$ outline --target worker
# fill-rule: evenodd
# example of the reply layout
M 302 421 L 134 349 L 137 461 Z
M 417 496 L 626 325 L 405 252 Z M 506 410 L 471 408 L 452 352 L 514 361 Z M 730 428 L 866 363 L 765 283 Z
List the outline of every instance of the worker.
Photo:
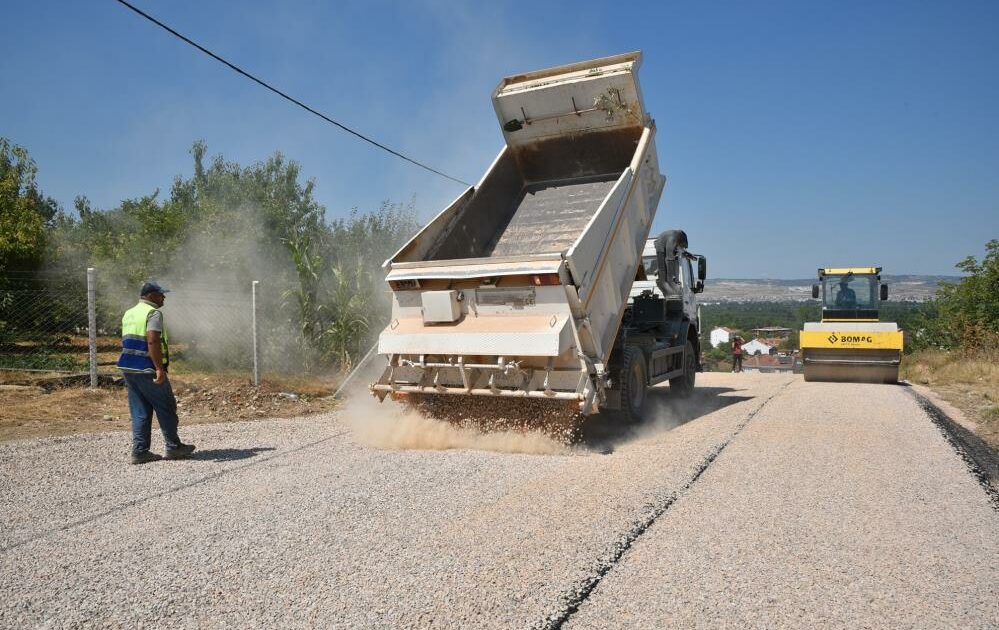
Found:
M 839 290 L 836 297 L 836 306 L 842 308 L 856 308 L 857 304 L 855 292 L 848 287 L 848 278 L 842 278 L 839 284 Z
M 117 366 L 123 375 L 127 390 L 132 429 L 131 464 L 142 464 L 163 459 L 160 455 L 150 452 L 152 416 L 154 410 L 164 439 L 166 459 L 186 459 L 195 451 L 195 445 L 181 443 L 178 433 L 177 403 L 167 374 L 169 365 L 168 335 L 161 310 L 168 290 L 155 282 L 146 282 L 141 288 L 139 302 L 124 313 L 122 320 L 122 350 Z
M 733 367 L 732 371 L 733 373 L 742 372 L 742 358 L 743 352 L 742 348 L 743 344 L 743 339 L 737 335 L 733 337 L 731 346 L 732 346 Z

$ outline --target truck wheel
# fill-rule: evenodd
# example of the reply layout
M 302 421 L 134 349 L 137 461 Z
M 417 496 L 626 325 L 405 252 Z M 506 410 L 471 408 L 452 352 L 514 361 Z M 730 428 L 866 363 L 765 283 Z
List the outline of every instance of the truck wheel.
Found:
M 697 367 L 693 344 L 687 340 L 683 354 L 683 375 L 669 380 L 670 391 L 682 398 L 686 398 L 692 395 L 695 386 L 696 368 Z
M 647 382 L 647 369 L 644 354 L 640 349 L 633 347 L 628 347 L 624 349 L 620 376 L 621 408 L 618 414 L 623 422 L 630 423 L 640 422 L 646 398 Z

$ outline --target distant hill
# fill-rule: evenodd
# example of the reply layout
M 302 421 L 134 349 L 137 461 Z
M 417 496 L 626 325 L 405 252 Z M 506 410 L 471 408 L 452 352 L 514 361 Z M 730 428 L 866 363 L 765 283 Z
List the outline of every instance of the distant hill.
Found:
M 730 279 L 709 277 L 703 294 L 699 298 L 700 303 L 723 302 L 779 301 L 806 301 L 811 299 L 811 286 L 815 283 L 816 279 Z M 942 281 L 953 282 L 959 280 L 960 276 L 904 275 L 885 275 L 882 280 L 889 284 L 889 300 L 894 301 L 925 301 L 934 298 L 938 286 Z

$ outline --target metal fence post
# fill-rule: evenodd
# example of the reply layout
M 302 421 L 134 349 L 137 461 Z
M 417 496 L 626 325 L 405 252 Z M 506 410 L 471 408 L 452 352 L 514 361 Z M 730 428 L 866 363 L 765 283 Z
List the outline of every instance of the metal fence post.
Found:
M 97 335 L 96 324 L 96 270 L 92 267 L 87 267 L 87 292 L 88 326 L 89 364 L 90 376 L 90 388 L 96 388 L 98 384 L 97 365 L 97 350 L 96 339 Z
M 259 281 L 255 280 L 252 283 L 252 332 L 253 354 L 253 381 L 255 386 L 260 386 L 260 366 L 259 337 L 257 313 L 257 293 Z

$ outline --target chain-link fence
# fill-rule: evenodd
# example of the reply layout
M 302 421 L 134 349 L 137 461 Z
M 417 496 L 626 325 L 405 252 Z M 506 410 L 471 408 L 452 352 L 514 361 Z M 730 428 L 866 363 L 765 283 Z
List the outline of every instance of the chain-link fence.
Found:
M 103 286 L 95 269 L 78 274 L 0 273 L 0 370 L 89 374 L 94 385 L 101 374 L 114 374 L 120 347 L 120 322 L 122 313 L 138 301 L 134 293 Z M 258 385 L 262 373 L 297 374 L 309 368 L 302 333 L 296 329 L 293 301 L 287 299 L 293 287 L 253 282 L 243 286 L 216 287 L 193 285 L 177 287 L 167 295 L 163 313 L 170 339 L 171 361 L 193 371 L 235 371 L 251 374 Z
M 89 370 L 90 358 L 89 330 L 86 283 L 48 274 L 26 274 L 8 273 L 0 277 L 0 354 L 0 369 L 45 372 L 85 373 Z

